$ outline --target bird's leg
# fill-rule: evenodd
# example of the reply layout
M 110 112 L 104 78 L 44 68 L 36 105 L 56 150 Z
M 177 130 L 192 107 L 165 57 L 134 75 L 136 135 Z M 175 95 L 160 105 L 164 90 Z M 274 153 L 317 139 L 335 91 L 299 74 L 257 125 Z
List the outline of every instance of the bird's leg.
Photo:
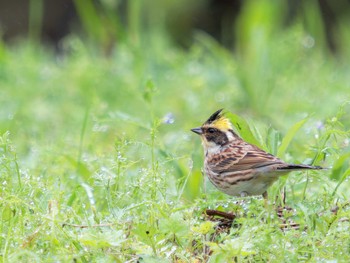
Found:
M 286 190 L 285 186 L 281 192 L 280 191 L 281 198 L 277 198 L 279 197 L 277 195 L 276 198 L 275 203 L 277 207 L 279 207 L 284 208 L 286 203 Z
M 266 190 L 262 195 L 264 199 L 264 205 L 266 209 L 268 205 L 268 194 Z
M 286 201 L 285 203 L 286 199 L 286 187 L 283 188 L 283 193 L 281 194 L 283 194 L 282 198 L 283 204 L 284 207 L 285 205 Z
M 264 199 L 268 199 L 268 194 L 266 190 L 262 195 Z

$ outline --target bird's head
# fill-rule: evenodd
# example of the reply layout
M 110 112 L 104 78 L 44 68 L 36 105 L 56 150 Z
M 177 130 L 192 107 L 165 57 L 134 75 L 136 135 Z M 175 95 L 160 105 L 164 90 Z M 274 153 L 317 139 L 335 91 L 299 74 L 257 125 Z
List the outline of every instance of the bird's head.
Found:
M 202 142 L 204 147 L 207 148 L 213 147 L 222 146 L 237 138 L 237 135 L 233 132 L 232 125 L 229 119 L 223 115 L 222 108 L 211 115 L 206 122 L 204 122 L 202 126 L 197 128 L 191 129 L 191 131 L 201 136 Z

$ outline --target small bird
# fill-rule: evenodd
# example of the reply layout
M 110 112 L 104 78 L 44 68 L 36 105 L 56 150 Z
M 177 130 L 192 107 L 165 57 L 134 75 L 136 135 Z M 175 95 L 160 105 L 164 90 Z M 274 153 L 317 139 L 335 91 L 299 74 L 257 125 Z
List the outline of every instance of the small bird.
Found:
M 204 166 L 205 172 L 212 184 L 221 191 L 232 196 L 243 196 L 262 195 L 265 199 L 267 196 L 267 190 L 279 177 L 292 171 L 301 170 L 319 170 L 324 168 L 318 166 L 314 166 L 299 164 L 288 164 L 271 154 L 266 152 L 254 145 L 247 143 L 236 134 L 233 130 L 231 122 L 222 113 L 222 108 L 211 115 L 207 121 L 200 127 L 191 129 L 191 131 L 201 136 L 202 144 L 204 148 Z

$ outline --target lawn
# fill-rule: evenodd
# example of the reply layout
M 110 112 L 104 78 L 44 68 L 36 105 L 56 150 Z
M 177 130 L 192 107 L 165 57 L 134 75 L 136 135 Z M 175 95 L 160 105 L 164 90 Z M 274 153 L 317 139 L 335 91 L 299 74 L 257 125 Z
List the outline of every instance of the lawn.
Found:
M 337 57 L 310 43 L 312 39 L 299 24 L 240 48 L 240 55 L 225 49 L 204 33 L 198 33 L 192 46 L 187 50 L 177 47 L 158 32 L 136 42 L 129 39 L 119 42 L 110 56 L 104 56 L 98 46 L 72 35 L 64 40 L 65 52 L 59 53 L 27 41 L 14 46 L 0 45 L 0 235 L 0 256 L 3 262 L 225 262 L 233 261 L 240 262 L 346 262 L 350 261 L 349 147 L 350 111 L 350 84 L 349 54 L 344 51 Z M 266 207 L 260 197 L 234 198 L 219 192 L 202 176 L 203 151 L 198 137 L 189 130 L 198 126 L 220 107 L 236 114 L 240 135 L 288 162 L 319 165 L 330 168 L 326 171 L 294 173 L 282 178 L 269 189 L 269 203 Z M 206 216 L 205 209 L 214 209 L 237 215 L 231 227 L 220 227 L 219 219 Z M 282 211 L 283 221 L 274 209 L 281 200 L 281 189 L 286 191 L 286 205 L 292 209 Z

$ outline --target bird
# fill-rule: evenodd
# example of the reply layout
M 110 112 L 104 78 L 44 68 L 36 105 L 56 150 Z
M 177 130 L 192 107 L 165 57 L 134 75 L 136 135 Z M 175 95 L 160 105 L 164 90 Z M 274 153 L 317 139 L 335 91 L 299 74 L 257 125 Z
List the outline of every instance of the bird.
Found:
M 281 176 L 288 174 L 289 172 L 303 170 L 320 170 L 324 167 L 301 164 L 289 164 L 256 146 L 245 141 L 234 132 L 231 121 L 223 114 L 223 109 L 220 109 L 215 112 L 199 127 L 190 130 L 200 136 L 204 150 L 204 170 L 211 183 L 219 190 L 231 196 L 237 196 L 241 197 L 261 195 L 267 200 L 267 189 Z

